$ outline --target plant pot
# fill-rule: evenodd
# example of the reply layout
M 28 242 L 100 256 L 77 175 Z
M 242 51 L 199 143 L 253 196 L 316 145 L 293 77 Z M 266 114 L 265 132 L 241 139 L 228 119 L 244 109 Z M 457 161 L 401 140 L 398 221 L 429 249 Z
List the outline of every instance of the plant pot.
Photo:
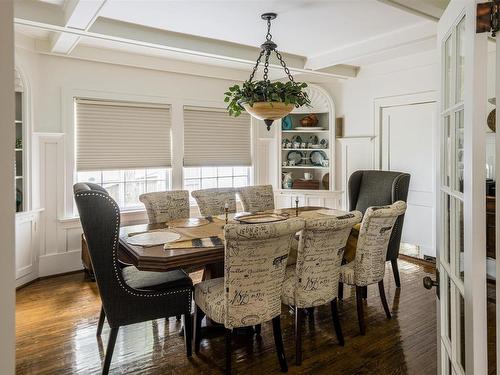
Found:
M 242 102 L 241 105 L 250 115 L 260 120 L 264 120 L 269 130 L 270 126 L 274 120 L 280 119 L 286 116 L 293 110 L 294 106 L 293 104 L 286 104 L 283 102 L 255 102 L 251 107 L 249 103 Z

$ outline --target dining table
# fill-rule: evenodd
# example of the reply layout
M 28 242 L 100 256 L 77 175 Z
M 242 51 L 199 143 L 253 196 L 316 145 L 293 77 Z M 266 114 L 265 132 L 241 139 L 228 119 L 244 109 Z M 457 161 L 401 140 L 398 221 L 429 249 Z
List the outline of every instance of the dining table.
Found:
M 192 269 L 197 267 L 205 269 L 205 279 L 223 276 L 224 248 L 223 233 L 225 223 L 237 223 L 239 217 L 245 213 L 239 213 L 203 218 L 194 218 L 170 221 L 165 223 L 132 225 L 121 227 L 119 238 L 119 259 L 144 271 L 167 271 L 177 269 Z M 287 217 L 315 218 L 331 216 L 340 217 L 349 213 L 343 210 L 314 206 L 299 207 L 271 210 L 264 213 L 280 215 Z M 130 239 L 140 233 L 170 232 L 176 234 L 178 239 L 167 244 L 159 244 L 152 246 L 143 246 L 131 243 Z

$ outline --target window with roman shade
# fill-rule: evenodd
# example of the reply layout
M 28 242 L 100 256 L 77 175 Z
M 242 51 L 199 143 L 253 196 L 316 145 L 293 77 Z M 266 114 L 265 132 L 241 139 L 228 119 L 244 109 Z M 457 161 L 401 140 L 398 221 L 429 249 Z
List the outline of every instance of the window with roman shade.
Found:
M 251 157 L 251 127 L 250 116 L 244 112 L 237 118 L 228 116 L 227 111 L 223 109 L 217 109 L 201 107 L 184 107 L 184 167 L 214 167 L 233 166 L 244 167 L 251 166 L 252 162 Z
M 76 124 L 76 165 L 77 171 L 116 170 L 150 168 L 167 168 L 171 166 L 171 115 L 170 106 L 166 105 L 100 100 L 77 98 L 75 102 Z

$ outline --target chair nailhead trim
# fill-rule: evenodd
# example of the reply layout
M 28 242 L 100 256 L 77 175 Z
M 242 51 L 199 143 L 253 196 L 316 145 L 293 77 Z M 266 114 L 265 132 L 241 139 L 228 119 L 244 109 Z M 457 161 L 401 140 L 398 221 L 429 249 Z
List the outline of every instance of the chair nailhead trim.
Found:
M 192 297 L 192 289 L 184 289 L 180 290 L 156 293 L 140 293 L 136 292 L 131 288 L 123 284 L 121 279 L 119 275 L 119 271 L 118 267 L 117 258 L 118 241 L 119 233 L 120 211 L 115 201 L 108 196 L 102 193 L 90 192 L 86 193 L 77 193 L 76 196 L 96 196 L 104 199 L 111 204 L 115 211 L 115 215 L 117 219 L 117 223 L 115 229 L 113 251 L 113 266 L 115 275 L 121 288 L 129 294 L 140 297 L 145 297 L 150 298 L 176 294 L 189 292 L 190 297 L 188 300 L 188 311 L 191 312 L 191 305 L 190 301 Z

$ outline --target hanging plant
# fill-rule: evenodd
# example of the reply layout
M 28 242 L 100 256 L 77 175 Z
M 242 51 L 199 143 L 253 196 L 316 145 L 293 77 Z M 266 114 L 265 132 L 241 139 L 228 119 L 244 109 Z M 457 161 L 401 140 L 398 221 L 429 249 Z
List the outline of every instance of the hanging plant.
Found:
M 236 85 L 231 86 L 225 94 L 225 101 L 228 105 L 227 108 L 230 116 L 237 117 L 244 110 L 257 119 L 264 120 L 269 131 L 274 120 L 279 119 L 287 115 L 292 111 L 294 107 L 299 107 L 305 105 L 310 106 L 310 100 L 307 94 L 304 90 L 307 86 L 307 83 L 295 82 L 280 53 L 276 50 L 277 46 L 272 40 L 272 35 L 270 34 L 271 20 L 275 19 L 277 15 L 274 13 L 265 13 L 261 17 L 267 21 L 268 31 L 266 37 L 266 41 L 261 46 L 261 51 L 249 79 L 242 84 L 242 86 Z M 278 59 L 288 77 L 289 81 L 285 83 L 281 82 L 271 82 L 268 78 L 269 59 L 271 52 L 275 52 Z M 259 81 L 252 81 L 264 54 L 264 73 L 263 80 Z
M 253 107 L 255 103 L 267 102 L 271 108 L 277 103 L 282 103 L 287 106 L 298 107 L 305 105 L 310 105 L 310 100 L 307 94 L 303 89 L 307 87 L 306 83 L 295 82 L 289 81 L 285 83 L 281 82 L 255 81 L 245 81 L 240 88 L 238 84 L 229 87 L 229 91 L 225 92 L 225 102 L 228 103 L 227 108 L 230 116 L 238 117 L 244 109 L 244 104 Z

